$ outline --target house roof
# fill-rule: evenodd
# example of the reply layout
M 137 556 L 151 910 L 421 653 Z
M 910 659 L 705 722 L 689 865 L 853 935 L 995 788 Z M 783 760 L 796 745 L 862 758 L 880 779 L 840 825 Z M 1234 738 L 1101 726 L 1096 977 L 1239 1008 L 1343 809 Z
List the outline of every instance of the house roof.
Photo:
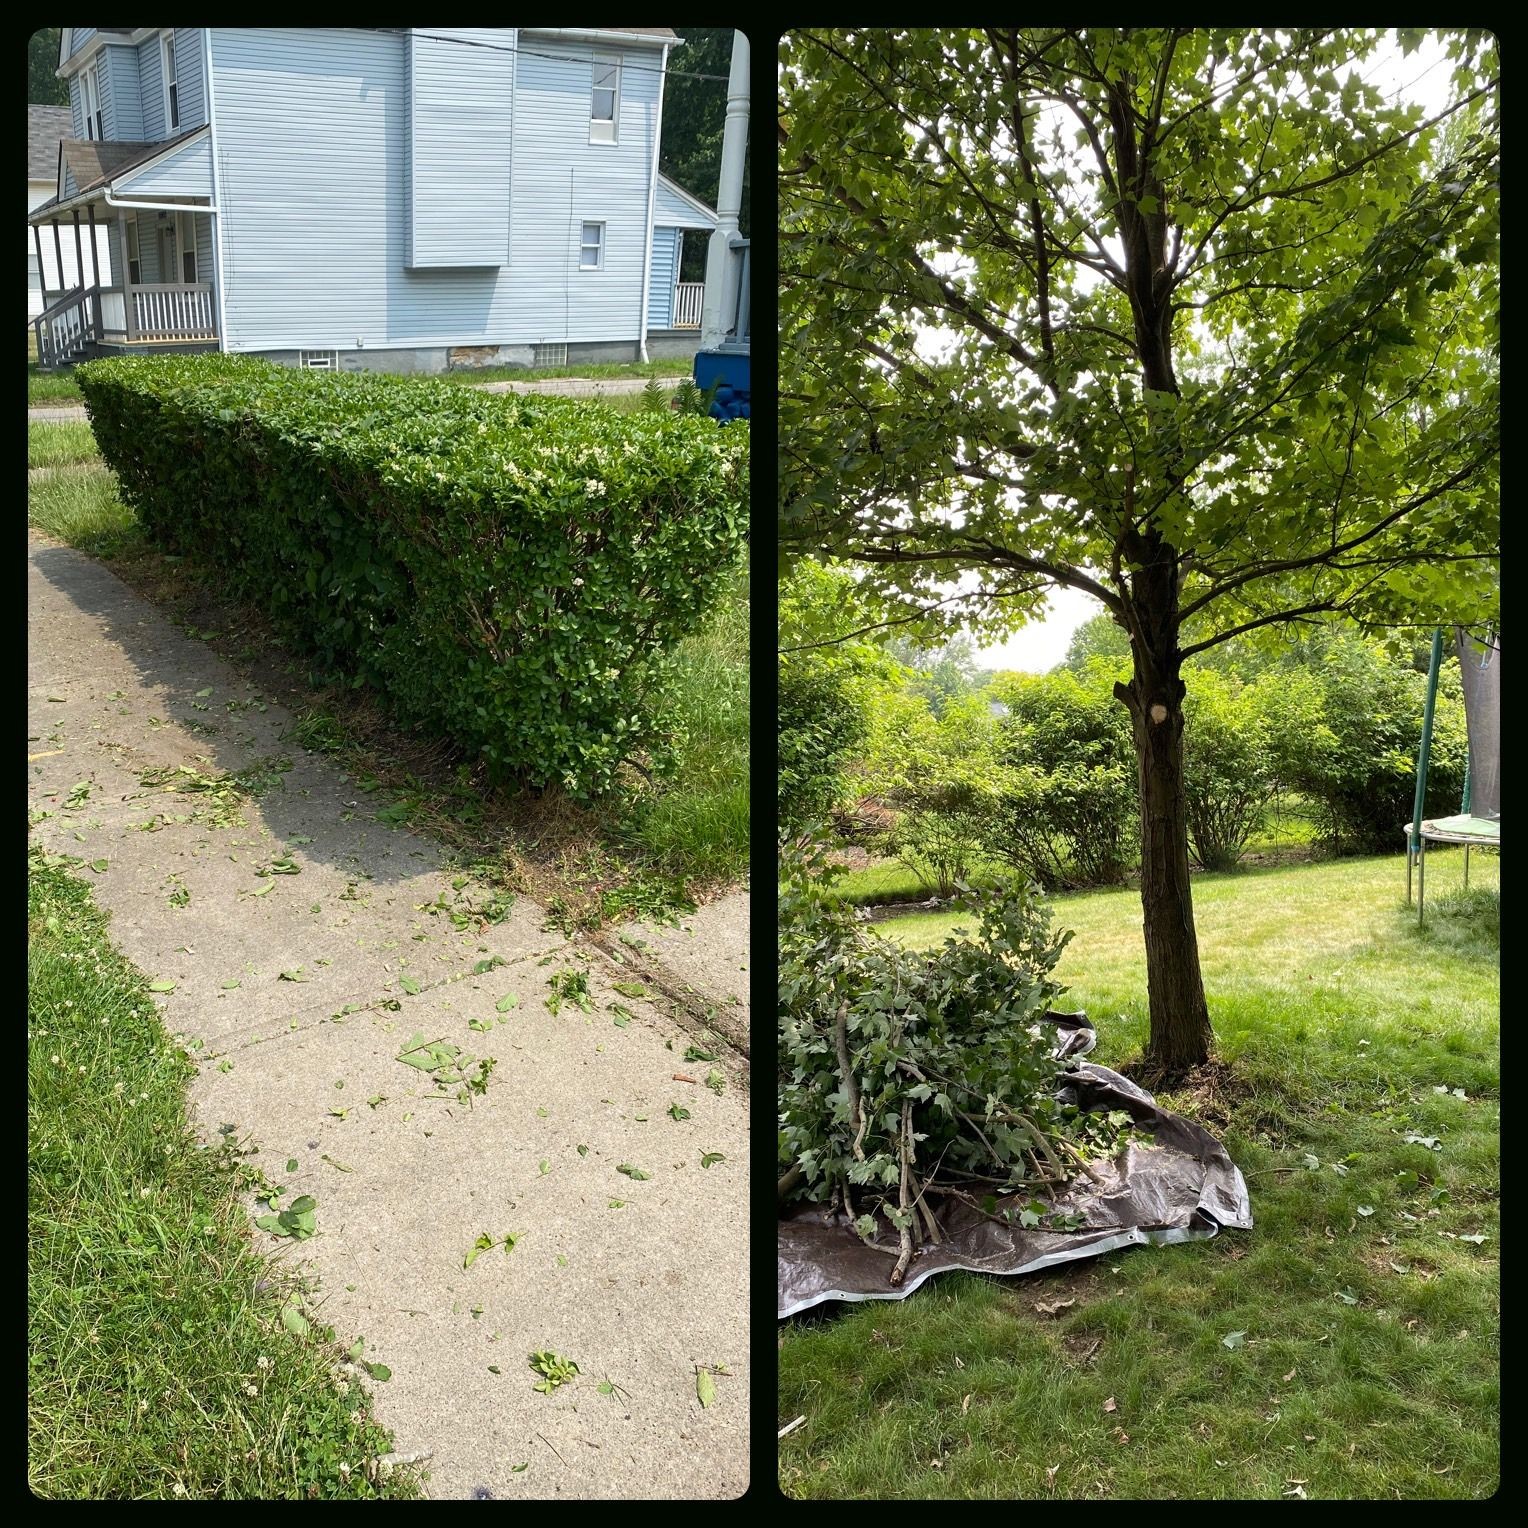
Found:
M 682 201 L 692 207 L 707 221 L 714 226 L 718 222 L 718 215 L 716 210 L 703 200 L 689 192 L 670 177 L 660 172 L 657 178 L 663 186 Z
M 28 180 L 56 180 L 59 142 L 72 132 L 71 110 L 66 106 L 40 105 L 28 105 L 27 138 Z
M 73 175 L 80 195 L 90 191 L 147 161 L 169 151 L 203 131 L 199 126 L 171 138 L 150 143 L 109 140 L 81 140 L 65 139 L 62 144 L 64 159 Z
M 206 126 L 199 126 L 171 138 L 152 143 L 110 140 L 88 141 L 65 139 L 58 144 L 58 157 L 64 163 L 55 165 L 53 176 L 61 183 L 64 164 L 74 176 L 77 189 L 68 197 L 54 196 L 28 212 L 28 222 L 34 223 L 44 220 L 46 215 L 61 208 L 74 207 L 92 199 L 94 194 L 139 167 L 172 152 L 190 140 L 207 133 Z

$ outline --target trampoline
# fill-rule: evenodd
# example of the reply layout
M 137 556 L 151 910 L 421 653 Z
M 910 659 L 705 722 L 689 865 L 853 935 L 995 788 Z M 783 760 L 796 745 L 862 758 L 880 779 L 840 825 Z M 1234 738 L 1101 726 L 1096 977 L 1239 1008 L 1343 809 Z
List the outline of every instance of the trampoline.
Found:
M 1450 843 L 1464 846 L 1464 886 L 1469 887 L 1469 854 L 1472 847 L 1500 848 L 1500 633 L 1493 628 L 1479 641 L 1463 628 L 1454 630 L 1465 702 L 1469 750 L 1468 764 L 1460 813 L 1453 816 L 1424 820 L 1423 813 L 1437 684 L 1442 652 L 1442 629 L 1434 632 L 1422 736 L 1419 751 L 1413 821 L 1402 828 L 1407 838 L 1407 900 L 1410 905 L 1415 864 L 1419 926 L 1425 922 L 1425 859 L 1427 843 Z

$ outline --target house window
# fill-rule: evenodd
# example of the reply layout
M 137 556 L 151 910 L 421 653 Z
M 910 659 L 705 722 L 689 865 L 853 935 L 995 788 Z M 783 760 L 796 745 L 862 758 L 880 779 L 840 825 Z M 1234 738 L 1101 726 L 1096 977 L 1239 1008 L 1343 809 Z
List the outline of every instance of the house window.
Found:
M 592 80 L 590 143 L 612 143 L 616 142 L 619 107 L 620 64 L 618 58 L 597 56 L 592 62 Z
M 137 221 L 135 217 L 128 219 L 126 225 L 126 235 L 128 275 L 130 285 L 140 285 L 142 280 L 141 273 L 141 261 L 139 247 L 139 231 Z
M 85 113 L 85 123 L 87 138 L 94 140 L 100 140 L 104 138 L 102 113 L 100 108 L 98 67 L 92 63 L 83 73 L 82 84 Z
M 568 348 L 566 342 L 544 342 L 533 345 L 533 367 L 540 368 L 563 367 L 568 365 Z
M 42 291 L 42 286 L 40 268 L 35 250 L 28 253 L 28 285 L 29 291 Z
M 604 236 L 605 224 L 601 222 L 583 222 L 582 227 L 580 253 L 580 269 L 593 270 L 602 268 L 603 262 Z
M 170 32 L 162 35 L 162 78 L 164 89 L 167 132 L 176 132 L 179 126 L 178 103 L 178 88 L 176 73 L 174 33 Z
M 338 360 L 337 351 L 313 351 L 305 350 L 300 352 L 300 366 L 305 369 L 332 371 L 338 370 Z

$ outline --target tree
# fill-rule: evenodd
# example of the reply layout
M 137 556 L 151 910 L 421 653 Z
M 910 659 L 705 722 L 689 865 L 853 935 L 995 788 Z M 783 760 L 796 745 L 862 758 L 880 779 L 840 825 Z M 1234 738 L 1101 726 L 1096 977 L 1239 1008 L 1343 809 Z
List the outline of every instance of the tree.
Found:
M 1091 617 L 1076 628 L 1070 640 L 1062 666 L 1074 673 L 1081 675 L 1090 659 L 1097 657 L 1109 659 L 1128 658 L 1130 650 L 1129 632 L 1106 610 Z
M 913 638 L 893 635 L 887 638 L 886 649 L 895 660 L 913 672 L 907 682 L 911 690 L 927 699 L 935 717 L 941 716 L 946 705 L 979 690 L 988 676 L 979 664 L 971 640 L 965 636 L 956 636 L 946 643 L 930 648 L 922 646 Z
M 670 73 L 665 82 L 659 168 L 693 195 L 714 207 L 718 193 L 727 90 L 733 47 L 733 30 L 725 28 L 675 28 L 685 46 L 670 54 Z M 739 228 L 745 238 L 749 232 L 750 168 L 745 160 Z
M 67 82 L 56 77 L 61 33 L 61 28 L 44 28 L 32 32 L 28 46 L 28 103 L 42 105 L 69 105 L 69 96 Z
M 1023 29 L 794 31 L 782 41 L 779 128 L 781 204 L 781 537 L 790 551 L 858 559 L 887 593 L 946 631 L 976 611 L 990 629 L 1023 620 L 1056 584 L 1089 592 L 1129 631 L 1132 673 L 1115 691 L 1129 713 L 1138 772 L 1151 1066 L 1171 1076 L 1205 1059 L 1213 1046 L 1193 920 L 1183 770 L 1183 661 L 1247 630 L 1344 614 L 1379 623 L 1479 622 L 1492 614 L 1499 523 L 1496 42 L 1481 32 L 1391 34 L 1408 56 L 1423 42 L 1447 48 L 1453 100 L 1431 116 L 1363 78 L 1381 40 L 1372 30 Z

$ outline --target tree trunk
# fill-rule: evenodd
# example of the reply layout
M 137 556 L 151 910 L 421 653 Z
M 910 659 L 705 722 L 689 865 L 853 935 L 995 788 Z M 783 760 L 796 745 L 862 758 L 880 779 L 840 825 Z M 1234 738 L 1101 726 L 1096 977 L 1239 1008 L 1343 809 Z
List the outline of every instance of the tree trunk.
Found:
M 1213 1040 L 1200 969 L 1189 872 L 1187 807 L 1183 773 L 1183 683 L 1178 672 L 1175 607 L 1165 625 L 1171 633 L 1144 652 L 1140 642 L 1133 643 L 1134 671 L 1131 683 L 1115 691 L 1130 711 L 1137 759 L 1141 818 L 1141 879 L 1150 1021 L 1147 1063 L 1165 1076 L 1176 1077 L 1209 1058 Z M 1149 589 L 1162 574 L 1154 569 L 1137 576 L 1137 589 L 1176 605 L 1175 591 Z

